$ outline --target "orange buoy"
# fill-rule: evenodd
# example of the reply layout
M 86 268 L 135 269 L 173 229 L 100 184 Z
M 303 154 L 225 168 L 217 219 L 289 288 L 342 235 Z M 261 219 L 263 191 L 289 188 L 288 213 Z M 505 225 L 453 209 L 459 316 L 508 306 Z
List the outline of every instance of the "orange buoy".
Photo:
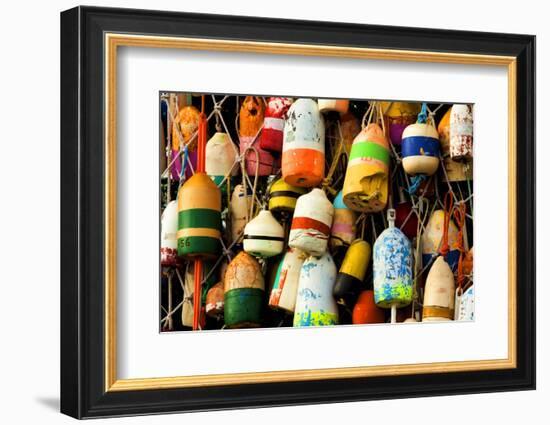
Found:
M 173 123 L 172 132 L 172 158 L 175 159 L 171 166 L 172 178 L 175 180 L 179 180 L 182 169 L 182 166 L 186 166 L 185 178 L 189 178 L 192 174 L 192 170 L 182 162 L 182 158 L 179 154 L 186 144 L 188 151 L 188 159 L 195 170 L 197 166 L 197 138 L 191 140 L 198 129 L 200 113 L 198 109 L 191 105 L 181 108 Z
M 352 210 L 363 212 L 377 212 L 383 210 L 386 206 L 388 198 L 389 165 L 390 161 L 388 141 L 381 127 L 373 123 L 364 128 L 354 141 L 351 150 L 343 188 L 343 201 Z
M 385 323 L 385 310 L 377 306 L 374 300 L 374 290 L 366 290 L 361 292 L 357 301 L 353 309 L 352 318 L 352 324 L 362 324 Z
M 265 176 L 273 174 L 274 162 L 273 156 L 267 151 L 261 148 L 259 143 L 255 142 L 264 121 L 264 104 L 261 98 L 253 96 L 247 96 L 241 106 L 239 116 L 239 127 L 240 153 L 244 154 L 251 145 L 258 153 L 249 150 L 245 155 L 246 171 L 248 175 L 255 175 L 258 162 L 258 175 Z
M 302 98 L 294 102 L 287 113 L 288 118 L 285 123 L 282 162 L 282 173 L 284 181 L 292 186 L 305 187 L 315 187 L 324 179 L 325 156 L 325 128 L 323 118 L 320 113 L 316 102 L 311 99 Z

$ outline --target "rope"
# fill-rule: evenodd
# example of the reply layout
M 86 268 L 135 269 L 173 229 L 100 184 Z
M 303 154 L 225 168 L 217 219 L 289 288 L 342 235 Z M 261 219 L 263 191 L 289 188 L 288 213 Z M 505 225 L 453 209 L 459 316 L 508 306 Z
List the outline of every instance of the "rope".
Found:
M 440 248 L 439 253 L 444 256 L 450 251 L 448 236 L 449 226 L 454 204 L 453 197 L 451 192 L 447 192 L 445 196 L 444 205 L 444 217 L 443 234 Z

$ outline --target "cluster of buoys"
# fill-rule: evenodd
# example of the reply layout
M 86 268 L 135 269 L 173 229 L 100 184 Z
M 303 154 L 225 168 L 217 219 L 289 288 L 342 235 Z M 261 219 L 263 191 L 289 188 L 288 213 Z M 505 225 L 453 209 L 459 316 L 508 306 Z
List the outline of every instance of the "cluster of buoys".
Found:
M 218 126 L 204 147 L 204 172 L 194 172 L 200 159 L 194 139 L 199 128 L 199 110 L 190 104 L 181 108 L 172 123 L 171 144 L 167 150 L 168 183 L 160 188 L 164 205 L 161 217 L 160 258 L 164 278 L 181 279 L 180 298 L 182 327 L 193 326 L 194 270 L 189 265 L 197 259 L 204 261 L 202 272 L 200 328 L 207 329 L 289 326 L 299 327 L 381 323 L 473 320 L 473 275 L 472 204 L 473 112 L 472 105 L 450 105 L 436 114 L 419 102 L 363 102 L 344 99 L 324 99 L 247 96 L 241 99 L 237 98 L 236 118 L 217 104 Z M 219 123 L 235 123 L 235 128 L 220 128 Z M 356 111 L 365 111 L 361 124 Z

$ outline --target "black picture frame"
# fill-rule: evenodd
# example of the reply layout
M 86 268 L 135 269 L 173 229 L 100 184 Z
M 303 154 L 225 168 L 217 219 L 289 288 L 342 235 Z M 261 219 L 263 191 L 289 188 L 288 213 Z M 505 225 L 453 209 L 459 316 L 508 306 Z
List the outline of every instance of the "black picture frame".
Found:
M 530 35 L 505 34 L 259 18 L 109 8 L 78 7 L 61 13 L 61 391 L 61 412 L 77 418 L 112 416 L 367 400 L 535 389 L 535 131 L 535 37 Z M 104 291 L 105 252 L 104 185 L 105 172 L 104 153 L 104 36 L 106 32 L 131 33 L 191 37 L 389 49 L 513 56 L 517 58 L 517 275 L 517 365 L 514 369 L 306 381 L 114 392 L 105 392 Z

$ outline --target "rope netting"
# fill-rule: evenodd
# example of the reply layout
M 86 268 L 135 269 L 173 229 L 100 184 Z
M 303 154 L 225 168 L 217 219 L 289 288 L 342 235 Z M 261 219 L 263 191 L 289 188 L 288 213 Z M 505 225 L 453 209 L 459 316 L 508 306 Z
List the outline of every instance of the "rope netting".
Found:
M 461 291 L 473 284 L 473 275 L 463 273 L 462 260 L 465 254 L 473 245 L 473 216 L 474 200 L 471 161 L 463 163 L 465 180 L 450 180 L 446 164 L 449 156 L 449 151 L 441 153 L 439 169 L 434 175 L 420 179 L 407 175 L 402 166 L 403 158 L 399 147 L 389 142 L 391 163 L 389 172 L 391 189 L 387 208 L 394 208 L 401 202 L 410 203 L 410 210 L 399 226 L 402 230 L 412 221 L 416 221 L 416 236 L 411 240 L 414 252 L 413 303 L 407 308 L 409 316 L 414 317 L 422 306 L 423 284 L 428 270 L 437 256 L 446 254 L 449 248 L 446 232 L 430 261 L 422 260 L 422 235 L 426 230 L 431 215 L 437 208 L 444 211 L 446 224 L 451 221 L 458 227 L 460 258 L 458 266 L 453 269 L 457 288 Z M 260 159 L 258 140 L 263 128 L 262 123 L 246 150 L 239 149 L 239 112 L 244 96 L 208 95 L 206 109 L 209 137 L 215 132 L 223 132 L 229 137 L 236 159 L 231 168 L 237 167 L 240 171 L 235 177 L 230 170 L 217 184 L 222 191 L 222 215 L 223 231 L 220 239 L 222 254 L 209 264 L 204 273 L 201 286 L 203 304 L 206 293 L 220 279 L 213 279 L 218 273 L 223 262 L 229 263 L 242 248 L 243 230 L 232 237 L 227 225 L 231 218 L 231 197 L 236 185 L 241 184 L 246 199 L 250 199 L 246 214 L 247 223 L 268 205 L 270 187 L 281 175 L 281 169 L 274 169 L 270 176 L 260 176 L 258 170 Z M 196 172 L 189 154 L 190 146 L 197 145 L 198 129 L 186 141 L 178 123 L 178 114 L 181 107 L 200 102 L 200 97 L 185 95 L 185 105 L 180 105 L 181 93 L 163 93 L 160 98 L 161 114 L 161 145 L 165 157 L 161 158 L 162 170 L 160 174 L 161 196 L 161 212 L 171 200 L 176 198 L 178 189 L 186 180 L 186 175 Z M 187 330 L 177 318 L 185 304 L 193 301 L 192 285 L 186 284 L 186 277 L 193 268 L 193 262 L 185 262 L 179 267 L 164 267 L 161 280 L 160 330 Z M 350 152 L 344 138 L 341 117 L 336 113 L 325 114 L 325 178 L 320 185 L 331 201 L 342 188 Z M 356 221 L 357 236 L 373 245 L 378 236 L 387 226 L 386 210 L 376 213 L 358 213 Z M 375 121 L 387 132 L 387 121 L 379 101 L 350 101 L 350 110 L 362 128 Z M 419 121 L 430 122 L 436 127 L 442 116 L 452 105 L 427 103 L 419 113 Z M 266 310 L 267 317 L 265 327 L 291 326 L 283 313 Z M 277 218 L 284 228 L 287 236 L 292 217 L 281 213 Z M 183 161 L 178 181 L 173 179 L 171 169 L 177 161 Z M 246 171 L 246 159 L 256 159 L 255 174 L 249 175 Z M 174 156 L 172 136 L 173 131 L 178 139 L 180 149 Z M 372 287 L 372 264 L 365 280 L 365 288 Z M 269 261 L 260 260 L 263 272 L 269 274 Z M 206 328 L 223 329 L 223 320 Z M 335 255 L 337 265 L 342 259 Z M 260 97 L 266 106 L 268 99 Z

